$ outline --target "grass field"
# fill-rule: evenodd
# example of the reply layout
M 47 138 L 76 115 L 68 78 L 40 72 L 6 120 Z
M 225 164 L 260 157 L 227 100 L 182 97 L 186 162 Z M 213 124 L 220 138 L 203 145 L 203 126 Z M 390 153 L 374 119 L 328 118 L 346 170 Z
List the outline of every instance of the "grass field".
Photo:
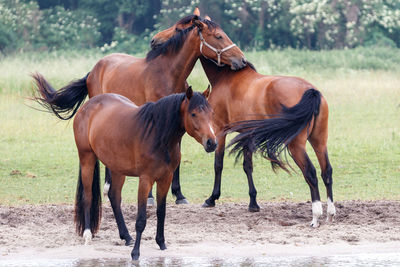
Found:
M 328 148 L 334 171 L 334 196 L 336 200 L 361 199 L 365 200 L 384 199 L 400 200 L 400 50 L 375 49 L 358 49 L 353 50 L 316 52 L 289 50 L 265 52 L 250 52 L 245 54 L 256 66 L 260 73 L 299 76 L 313 83 L 324 95 L 328 101 L 330 109 Z M 52 203 L 73 203 L 78 173 L 78 160 L 70 122 L 59 121 L 55 116 L 32 109 L 33 103 L 26 98 L 30 96 L 32 87 L 29 73 L 39 71 L 57 88 L 67 84 L 70 80 L 83 77 L 103 55 L 94 51 L 24 54 L 0 59 L 0 204 L 8 205 Z M 213 154 L 206 154 L 201 145 L 185 135 L 183 142 L 181 176 L 183 192 L 191 202 L 201 203 L 210 195 L 213 184 Z M 254 163 L 254 176 L 259 200 L 278 201 L 284 200 L 305 201 L 310 199 L 309 189 L 299 171 L 290 175 L 282 171 L 274 175 L 267 160 L 256 157 Z M 226 157 L 223 174 L 221 202 L 232 201 L 248 202 L 248 191 L 247 180 L 240 163 L 234 165 L 233 156 Z M 198 91 L 205 89 L 208 83 L 199 63 L 189 78 L 189 83 Z M 124 202 L 135 202 L 138 179 L 134 177 L 127 179 L 123 192 Z M 326 195 L 323 184 L 320 179 L 320 190 L 323 201 Z M 311 158 L 319 171 L 319 167 L 313 153 L 309 149 Z

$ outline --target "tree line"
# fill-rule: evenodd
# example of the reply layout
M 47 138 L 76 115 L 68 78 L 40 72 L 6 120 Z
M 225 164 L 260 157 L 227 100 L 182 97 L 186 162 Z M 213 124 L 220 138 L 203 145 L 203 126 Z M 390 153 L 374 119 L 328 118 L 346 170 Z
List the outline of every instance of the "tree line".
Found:
M 3 54 L 21 51 L 44 51 L 64 49 L 83 49 L 96 47 L 106 52 L 113 51 L 121 51 L 129 53 L 135 53 L 148 50 L 148 42 L 155 33 L 168 27 L 184 16 L 192 13 L 196 5 L 200 8 L 202 15 L 208 15 L 223 28 L 226 33 L 243 49 L 254 49 L 261 50 L 288 47 L 313 50 L 353 48 L 359 46 L 381 46 L 400 47 L 400 1 L 396 0 L 204 0 L 30 0 L 0 0 L 0 50 Z

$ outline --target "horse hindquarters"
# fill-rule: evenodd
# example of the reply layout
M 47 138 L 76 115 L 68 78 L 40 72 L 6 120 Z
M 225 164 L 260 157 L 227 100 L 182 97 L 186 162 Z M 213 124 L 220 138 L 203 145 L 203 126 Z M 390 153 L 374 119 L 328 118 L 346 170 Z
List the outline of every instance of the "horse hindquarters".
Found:
M 100 182 L 99 163 L 94 154 L 91 154 L 87 157 L 80 159 L 80 168 L 76 195 L 75 210 L 75 218 L 76 230 L 79 235 L 84 237 L 86 245 L 90 242 L 92 235 L 98 231 L 101 215 L 101 205 Z
M 272 163 L 286 170 L 285 164 L 280 157 L 281 152 L 288 147 L 294 160 L 301 170 L 305 179 L 309 186 L 313 203 L 312 207 L 313 211 L 313 220 L 310 224 L 315 227 L 318 226 L 318 219 L 322 213 L 322 205 L 321 205 L 315 168 L 312 164 L 305 150 L 305 146 L 309 132 L 312 131 L 312 124 L 315 118 L 318 118 L 319 114 L 322 96 L 316 89 L 309 89 L 303 95 L 299 103 L 289 108 L 283 107 L 281 114 L 273 118 L 261 120 L 252 120 L 240 122 L 230 125 L 228 132 L 237 131 L 241 132 L 231 142 L 229 146 L 233 146 L 231 153 L 237 152 L 240 155 L 244 154 L 249 147 L 254 151 L 258 150 L 265 157 L 270 159 Z

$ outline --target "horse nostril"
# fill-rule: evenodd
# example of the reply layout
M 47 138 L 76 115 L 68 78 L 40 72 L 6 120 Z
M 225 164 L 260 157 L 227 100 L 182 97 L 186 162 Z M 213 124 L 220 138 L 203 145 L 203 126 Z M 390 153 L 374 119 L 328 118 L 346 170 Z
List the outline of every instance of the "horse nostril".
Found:
M 207 148 L 210 148 L 212 146 L 212 142 L 211 139 L 208 139 L 207 142 L 206 146 L 207 144 Z
M 215 150 L 217 146 L 217 143 L 212 140 L 213 139 L 208 139 L 206 143 L 206 150 L 207 152 L 211 152 Z
M 247 60 L 244 58 L 242 58 L 242 62 L 245 66 L 247 64 Z
M 155 40 L 153 38 L 151 41 L 152 46 L 154 44 Z

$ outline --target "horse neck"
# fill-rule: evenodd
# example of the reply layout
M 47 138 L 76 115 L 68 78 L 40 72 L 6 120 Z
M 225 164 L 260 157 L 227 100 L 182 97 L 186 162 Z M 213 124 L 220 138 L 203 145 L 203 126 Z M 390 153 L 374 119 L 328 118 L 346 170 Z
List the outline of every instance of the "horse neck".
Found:
M 255 72 L 248 66 L 243 69 L 237 71 L 231 70 L 230 66 L 219 67 L 214 63 L 211 61 L 201 56 L 200 59 L 203 69 L 204 70 L 207 77 L 212 86 L 214 86 L 218 83 L 222 81 L 227 82 L 231 81 L 235 76 L 253 72 Z
M 160 57 L 160 61 L 163 61 L 165 68 L 164 76 L 169 75 L 167 76 L 172 77 L 172 87 L 180 87 L 185 84 L 186 79 L 187 79 L 194 67 L 197 60 L 200 56 L 200 41 L 195 30 L 193 30 L 189 35 L 182 46 L 179 51 L 175 52 L 170 52 L 167 54 Z M 158 61 L 156 64 L 159 65 Z

